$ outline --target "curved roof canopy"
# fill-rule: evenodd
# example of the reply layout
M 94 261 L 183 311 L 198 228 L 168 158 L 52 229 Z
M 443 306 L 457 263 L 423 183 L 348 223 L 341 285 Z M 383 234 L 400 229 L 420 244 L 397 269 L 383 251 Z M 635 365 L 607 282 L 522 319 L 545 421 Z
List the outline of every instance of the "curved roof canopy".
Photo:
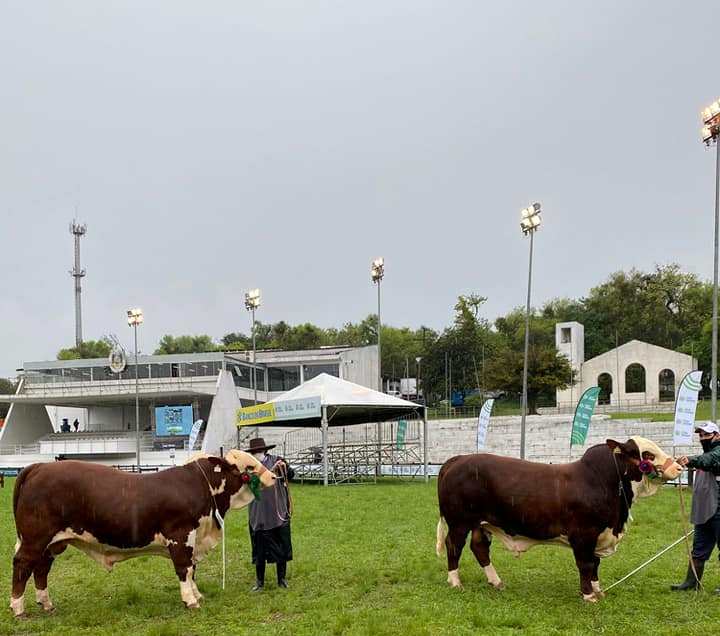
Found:
M 327 408 L 328 426 L 345 426 L 355 424 L 386 421 L 405 416 L 422 415 L 424 406 L 405 400 L 323 373 L 299 386 L 275 398 L 269 402 L 278 406 L 284 402 L 320 397 L 320 407 Z M 313 427 L 321 425 L 321 416 L 292 420 L 292 425 L 300 427 Z M 279 421 L 266 425 L 288 425 L 288 422 Z

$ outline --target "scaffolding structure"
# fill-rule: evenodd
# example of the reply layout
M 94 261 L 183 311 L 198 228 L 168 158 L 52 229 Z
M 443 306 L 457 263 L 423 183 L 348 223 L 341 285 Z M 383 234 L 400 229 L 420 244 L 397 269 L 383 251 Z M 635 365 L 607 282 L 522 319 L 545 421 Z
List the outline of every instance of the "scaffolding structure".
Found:
M 327 443 L 328 483 L 333 484 L 375 482 L 379 475 L 407 479 L 423 476 L 423 421 L 419 419 L 401 419 L 376 425 L 372 424 L 359 425 L 333 430 L 333 439 Z M 322 433 L 319 429 L 297 429 L 286 433 L 283 445 L 283 455 L 295 471 L 295 478 L 301 481 L 324 481 Z M 377 430 L 381 434 L 378 442 Z

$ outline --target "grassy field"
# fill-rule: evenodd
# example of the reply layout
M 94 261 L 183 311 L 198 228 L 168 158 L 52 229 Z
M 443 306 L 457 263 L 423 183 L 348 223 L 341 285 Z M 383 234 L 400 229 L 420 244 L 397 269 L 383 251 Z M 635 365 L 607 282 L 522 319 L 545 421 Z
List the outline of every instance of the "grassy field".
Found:
M 20 622 L 11 617 L 9 609 L 0 614 L 0 634 L 144 635 L 167 636 L 198 634 L 286 634 L 296 636 L 331 634 L 413 635 L 434 634 L 472 635 L 483 634 L 715 634 L 720 623 L 720 599 L 711 593 L 720 582 L 720 572 L 715 557 L 707 567 L 707 592 L 673 595 L 666 586 L 684 575 L 686 564 L 684 546 L 679 546 L 615 590 L 598 605 L 584 604 L 579 595 L 578 576 L 570 550 L 539 546 L 517 560 L 495 543 L 494 562 L 508 589 L 500 593 L 490 588 L 467 547 L 460 568 L 465 590 L 451 590 L 446 585 L 446 562 L 433 554 L 437 516 L 435 484 L 385 482 L 381 484 L 343 487 L 294 486 L 296 512 L 292 524 L 295 559 L 289 567 L 291 590 L 278 590 L 271 575 L 262 594 L 249 593 L 255 575 L 250 563 L 246 510 L 228 516 L 228 588 L 221 590 L 221 555 L 219 546 L 200 567 L 197 581 L 205 597 L 201 610 L 187 611 L 181 604 L 177 581 L 169 561 L 157 558 L 136 559 L 117 565 L 111 574 L 71 547 L 57 560 L 50 576 L 50 593 L 58 609 L 48 617 L 34 604 L 34 589 L 30 583 L 25 597 L 30 618 Z M 633 508 L 636 519 L 616 555 L 602 562 L 600 582 L 607 586 L 683 534 L 676 491 L 669 488 L 654 498 L 642 500 Z M 0 553 L 5 561 L 1 586 L 8 600 L 15 535 L 11 507 L 12 479 L 0 493 Z
M 674 411 L 668 412 L 619 412 L 609 414 L 612 419 L 639 419 L 656 422 L 663 421 L 674 421 Z M 698 403 L 696 415 L 696 420 L 711 420 L 711 406 L 710 401 L 705 400 Z

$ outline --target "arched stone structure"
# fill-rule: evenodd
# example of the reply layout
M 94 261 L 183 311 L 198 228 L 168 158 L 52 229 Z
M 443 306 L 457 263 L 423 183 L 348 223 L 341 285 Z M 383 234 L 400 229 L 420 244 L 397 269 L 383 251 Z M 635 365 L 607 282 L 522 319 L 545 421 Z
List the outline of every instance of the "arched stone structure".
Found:
M 634 362 L 626 367 L 625 372 L 625 392 L 629 394 L 640 393 L 646 393 L 646 371 L 644 366 L 638 362 Z
M 658 378 L 659 392 L 659 401 L 674 401 L 676 396 L 676 377 L 674 371 L 666 368 L 660 371 Z
M 598 404 L 610 404 L 611 397 L 613 392 L 613 379 L 611 373 L 604 372 L 599 375 L 597 379 L 597 386 L 599 386 L 601 390 L 598 399 Z
M 685 374 L 697 368 L 697 360 L 689 355 L 639 341 L 633 340 L 590 360 L 581 362 L 576 367 L 576 381 L 571 393 L 570 388 L 557 392 L 558 405 L 567 406 L 577 401 L 584 391 L 593 386 L 599 386 L 599 377 L 606 374 L 612 379 L 610 400 L 612 404 L 620 404 L 631 408 L 635 405 L 652 405 L 660 402 L 661 373 L 663 373 L 663 399 L 669 399 L 670 373 L 674 375 L 673 390 L 673 399 L 677 392 L 678 384 Z M 644 371 L 644 384 L 642 380 L 642 374 L 634 365 L 640 365 Z M 558 350 L 565 353 L 559 345 Z M 573 359 L 574 366 L 578 360 Z

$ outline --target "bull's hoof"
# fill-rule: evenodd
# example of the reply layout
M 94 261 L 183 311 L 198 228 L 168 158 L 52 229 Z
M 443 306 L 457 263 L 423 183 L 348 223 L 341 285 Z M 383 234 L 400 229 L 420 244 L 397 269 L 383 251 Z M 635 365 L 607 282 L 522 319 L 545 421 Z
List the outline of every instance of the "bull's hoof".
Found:
M 505 590 L 506 587 L 504 583 L 502 582 L 500 582 L 496 584 L 489 584 L 497 591 L 501 591 Z
M 590 594 L 583 594 L 583 598 L 584 602 L 597 603 L 599 599 L 598 598 L 594 592 Z
M 200 605 L 199 602 L 193 602 L 195 603 L 190 603 L 185 606 L 189 609 L 200 609 Z
M 27 613 L 25 612 L 24 612 L 20 614 L 14 614 L 14 618 L 22 621 L 29 620 L 29 617 Z
M 604 591 L 600 590 L 596 590 L 594 593 L 597 599 L 599 600 L 604 599 L 606 595 Z

